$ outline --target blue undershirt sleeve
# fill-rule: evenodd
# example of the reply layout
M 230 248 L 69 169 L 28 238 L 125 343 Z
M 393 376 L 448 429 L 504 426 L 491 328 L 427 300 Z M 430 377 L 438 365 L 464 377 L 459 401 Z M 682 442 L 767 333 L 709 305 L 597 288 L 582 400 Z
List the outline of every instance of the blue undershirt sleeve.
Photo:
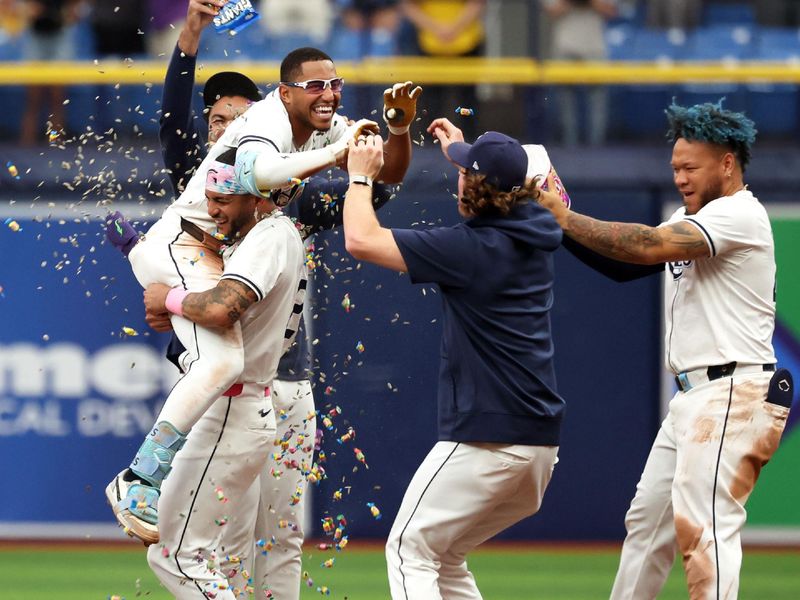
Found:
M 164 165 L 168 171 L 175 195 L 179 195 L 195 170 L 207 153 L 205 147 L 205 132 L 199 119 L 192 111 L 192 102 L 195 77 L 196 57 L 185 55 L 176 44 L 165 77 L 162 98 L 162 114 L 159 121 L 159 135 Z

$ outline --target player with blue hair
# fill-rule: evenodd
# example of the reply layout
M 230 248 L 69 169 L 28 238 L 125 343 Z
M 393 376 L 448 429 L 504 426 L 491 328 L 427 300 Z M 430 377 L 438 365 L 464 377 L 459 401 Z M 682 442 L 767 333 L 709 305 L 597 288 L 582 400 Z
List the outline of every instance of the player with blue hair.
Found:
M 671 162 L 674 182 L 684 204 L 660 226 L 605 222 L 572 211 L 554 194 L 543 191 L 538 201 L 552 211 L 565 233 L 564 245 L 588 265 L 620 282 L 659 272 L 665 272 L 665 365 L 675 376 L 677 389 L 654 442 L 625 521 L 627 533 L 611 599 L 648 600 L 657 597 L 673 565 L 676 550 L 681 550 L 690 599 L 737 598 L 742 554 L 740 532 L 746 521 L 745 504 L 763 467 L 777 449 L 792 400 L 793 384 L 790 372 L 777 368 L 772 342 L 775 317 L 775 267 L 773 235 L 766 210 L 743 181 L 756 133 L 754 123 L 743 114 L 723 109 L 722 102 L 683 107 L 673 103 L 666 111 L 673 148 Z

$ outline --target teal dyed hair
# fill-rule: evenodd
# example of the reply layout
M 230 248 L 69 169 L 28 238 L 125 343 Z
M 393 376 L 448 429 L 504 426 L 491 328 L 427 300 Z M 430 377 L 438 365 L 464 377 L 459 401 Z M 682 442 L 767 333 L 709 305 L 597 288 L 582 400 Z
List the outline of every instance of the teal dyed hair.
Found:
M 680 138 L 688 140 L 720 145 L 728 148 L 736 155 L 743 172 L 750 159 L 752 146 L 755 141 L 757 131 L 754 122 L 741 113 L 722 109 L 722 98 L 716 103 L 707 103 L 686 107 L 679 106 L 674 102 L 665 110 L 669 123 L 668 137 L 673 143 Z

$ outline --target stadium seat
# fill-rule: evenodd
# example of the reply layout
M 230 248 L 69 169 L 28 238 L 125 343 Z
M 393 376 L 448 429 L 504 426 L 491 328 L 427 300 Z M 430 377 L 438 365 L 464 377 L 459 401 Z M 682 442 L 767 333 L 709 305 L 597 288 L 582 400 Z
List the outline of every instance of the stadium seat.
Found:
M 663 111 L 675 94 L 676 86 L 663 84 L 655 85 L 635 85 L 617 86 L 610 88 L 609 109 L 610 132 L 615 132 L 624 138 L 648 137 L 663 133 L 665 120 Z M 659 30 L 640 28 L 615 29 L 607 33 L 610 58 L 614 60 L 653 61 L 664 62 L 682 60 L 685 52 L 686 33 L 681 29 Z
M 690 33 L 687 41 L 685 59 L 690 60 L 710 61 L 743 60 L 752 57 L 755 47 L 754 40 L 755 36 L 753 27 L 742 25 L 714 25 L 695 29 Z
M 752 4 L 744 3 L 732 3 L 710 2 L 703 8 L 703 21 L 707 26 L 711 26 L 723 24 L 732 24 L 751 25 L 755 23 L 755 12 Z
M 362 36 L 360 32 L 348 28 L 337 22 L 332 29 L 329 41 L 326 47 L 326 52 L 336 61 L 342 61 L 359 60 L 362 56 Z
M 793 138 L 797 135 L 800 124 L 798 113 L 800 109 L 800 95 L 795 84 L 752 83 L 746 86 L 747 98 L 747 113 L 756 123 L 757 128 L 761 133 L 775 135 L 780 137 Z M 793 63 L 800 61 L 800 30 L 785 28 L 760 28 L 755 47 L 755 56 L 756 60 L 775 61 L 785 61 Z
M 658 30 L 643 28 L 633 30 L 630 41 L 629 50 L 631 58 L 628 60 L 646 60 L 651 61 L 674 60 L 682 60 L 686 55 L 687 33 L 681 29 Z
M 800 30 L 792 28 L 772 28 L 762 27 L 757 30 L 754 49 L 754 58 L 761 60 L 787 60 L 796 61 L 800 60 Z

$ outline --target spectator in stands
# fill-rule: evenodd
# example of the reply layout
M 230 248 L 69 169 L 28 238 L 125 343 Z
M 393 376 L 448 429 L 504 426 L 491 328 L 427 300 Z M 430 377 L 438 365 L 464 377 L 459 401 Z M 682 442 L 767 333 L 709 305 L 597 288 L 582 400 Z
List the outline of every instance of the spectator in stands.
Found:
M 771 27 L 800 27 L 800 0 L 759 0 L 755 5 L 755 13 L 758 24 Z
M 396 38 L 400 22 L 400 13 L 398 7 L 398 0 L 335 0 L 335 5 L 339 12 L 341 22 L 344 27 L 360 34 L 361 48 L 360 55 L 365 56 L 388 56 L 397 54 Z
M 605 21 L 617 15 L 617 0 L 540 0 L 544 10 L 551 21 L 550 57 L 557 60 L 580 61 L 605 60 L 607 56 L 605 33 Z M 579 144 L 579 97 L 589 96 L 586 105 L 588 128 L 586 140 L 590 145 L 599 145 L 605 142 L 608 113 L 607 89 L 602 86 L 592 86 L 587 91 L 573 86 L 565 86 L 559 90 L 559 104 L 562 132 L 562 142 L 569 147 Z
M 692 29 L 701 23 L 703 0 L 646 0 L 646 23 L 648 27 L 666 29 L 676 28 L 683 29 Z
M 19 0 L 0 0 L 0 42 L 5 43 L 16 38 L 23 32 L 27 26 L 23 9 Z
M 145 54 L 145 41 L 144 32 L 147 27 L 148 14 L 146 0 L 126 0 L 119 2 L 104 0 L 93 0 L 90 21 L 94 37 L 96 55 L 100 57 L 113 56 L 124 58 L 137 57 Z
M 484 35 L 483 17 L 486 7 L 486 0 L 401 0 L 400 7 L 403 15 L 416 29 L 416 53 L 424 56 L 437 57 L 470 57 L 481 56 L 484 52 Z M 477 104 L 477 97 L 474 84 L 469 86 L 430 86 L 426 92 L 429 115 L 454 115 L 455 107 L 475 108 Z M 453 119 L 470 139 L 476 137 L 476 126 L 474 117 L 455 115 Z
M 179 34 L 186 20 L 186 0 L 149 0 L 149 20 L 146 38 L 146 44 L 148 53 L 151 58 L 169 58 L 177 42 Z
M 29 25 L 28 35 L 24 39 L 23 59 L 32 61 L 61 60 L 69 60 L 74 57 L 74 40 L 72 36 L 71 26 L 78 20 L 81 0 L 25 0 L 24 7 Z M 65 94 L 64 87 L 60 85 L 28 86 L 26 91 L 25 110 L 22 119 L 20 143 L 24 146 L 32 146 L 38 141 L 45 141 L 47 129 L 62 130 L 65 124 L 65 111 L 64 106 Z M 39 119 L 45 94 L 49 100 L 48 124 Z
M 270 36 L 276 38 L 289 35 L 307 36 L 308 40 L 291 45 L 323 45 L 327 42 L 332 24 L 334 15 L 333 7 L 330 0 L 262 0 L 257 9 L 261 16 L 260 23 Z M 279 54 L 287 53 L 280 49 Z

